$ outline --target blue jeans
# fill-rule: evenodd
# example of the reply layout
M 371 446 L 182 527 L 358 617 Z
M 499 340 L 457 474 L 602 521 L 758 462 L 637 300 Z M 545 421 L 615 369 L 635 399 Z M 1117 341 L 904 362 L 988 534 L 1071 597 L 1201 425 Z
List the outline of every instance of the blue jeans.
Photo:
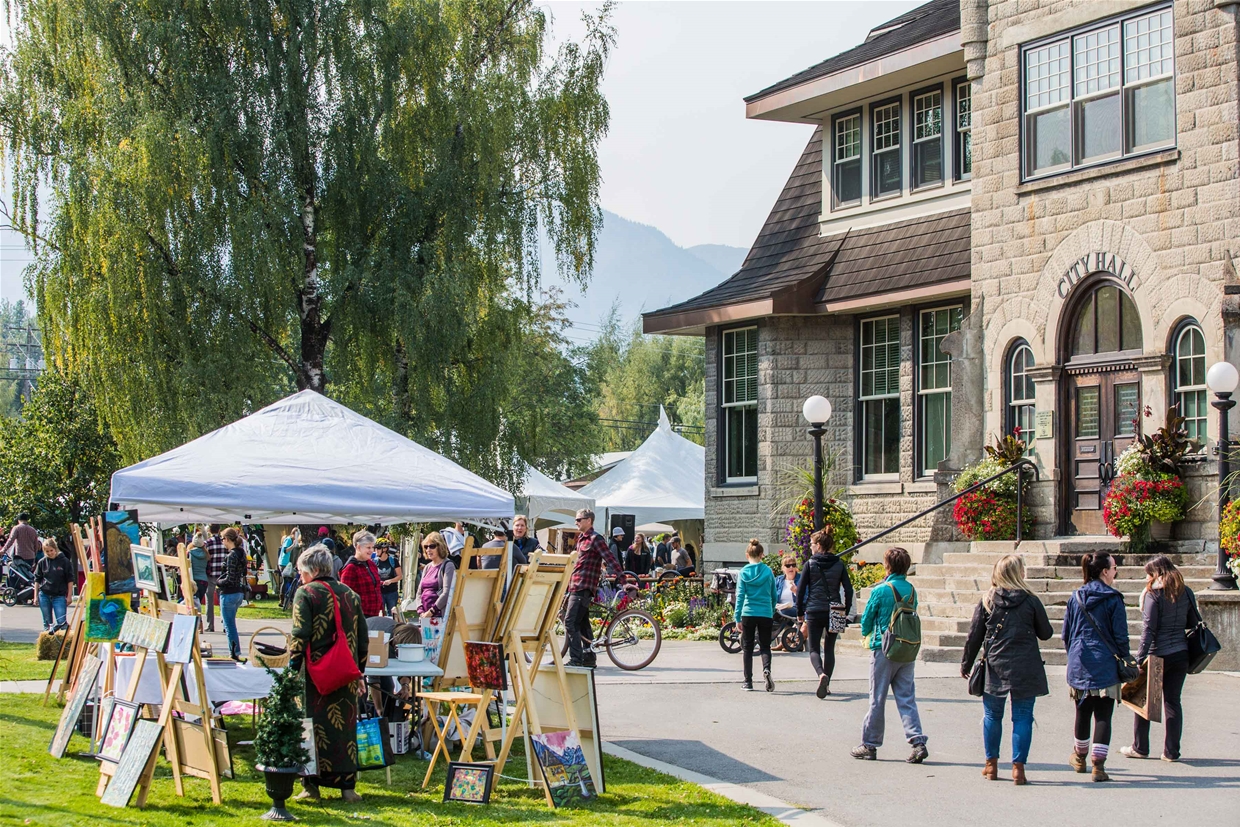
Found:
M 50 630 L 53 626 L 53 614 L 54 616 L 54 625 L 60 627 L 66 626 L 66 596 L 55 596 L 39 593 L 39 605 L 45 630 Z
M 1033 722 L 1033 713 L 1036 697 L 1018 699 L 1012 698 L 1012 763 L 1026 764 L 1031 743 Z M 987 759 L 999 759 L 1005 707 L 1008 697 L 985 694 L 983 698 L 984 709 L 983 732 L 985 754 Z
M 236 622 L 237 613 L 244 596 L 241 592 L 234 594 L 222 594 L 219 599 L 224 628 L 227 636 L 230 656 L 240 657 L 240 642 Z
M 925 744 L 928 739 L 922 732 L 918 708 L 916 702 L 914 670 L 915 662 L 903 663 L 891 662 L 880 649 L 872 651 L 870 674 L 870 707 L 863 723 L 862 745 L 876 748 L 882 746 L 885 732 L 885 706 L 889 689 L 894 696 L 896 705 L 901 717 L 907 742 L 913 745 Z

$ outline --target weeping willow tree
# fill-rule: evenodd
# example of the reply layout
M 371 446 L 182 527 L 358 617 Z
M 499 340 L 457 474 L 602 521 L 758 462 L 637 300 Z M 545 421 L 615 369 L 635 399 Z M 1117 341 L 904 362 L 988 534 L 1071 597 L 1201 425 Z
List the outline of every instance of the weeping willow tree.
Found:
M 12 224 L 36 245 L 37 258 L 28 275 L 49 349 L 58 364 L 92 390 L 127 462 L 167 449 L 297 389 L 323 391 L 503 483 L 521 439 L 505 413 L 532 391 L 511 386 L 512 358 L 536 319 L 538 227 L 548 232 L 561 273 L 583 282 L 590 272 L 599 227 L 597 148 L 610 117 L 599 85 L 614 38 L 605 5 L 582 39 L 550 50 L 550 19 L 529 0 L 52 0 L 9 0 L 13 43 L 0 68 L 0 128 L 13 181 Z

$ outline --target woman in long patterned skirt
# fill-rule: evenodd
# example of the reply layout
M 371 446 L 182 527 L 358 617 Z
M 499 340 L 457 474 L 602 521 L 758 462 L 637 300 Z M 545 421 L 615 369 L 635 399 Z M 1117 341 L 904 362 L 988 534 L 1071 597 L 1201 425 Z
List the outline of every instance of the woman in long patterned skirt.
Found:
M 335 609 L 338 604 L 347 642 L 360 670 L 364 670 L 368 652 L 368 637 L 358 595 L 334 578 L 331 552 L 322 545 L 316 545 L 302 554 L 297 563 L 302 585 L 294 595 L 290 668 L 302 669 L 308 652 L 321 657 L 336 641 Z M 318 691 L 312 678 L 306 676 L 304 706 L 307 716 L 312 718 L 317 756 L 318 775 L 305 777 L 299 799 L 319 799 L 321 786 L 342 789 L 342 800 L 353 802 L 362 799 L 355 791 L 357 775 L 357 750 L 356 737 L 359 689 L 357 681 L 325 695 Z

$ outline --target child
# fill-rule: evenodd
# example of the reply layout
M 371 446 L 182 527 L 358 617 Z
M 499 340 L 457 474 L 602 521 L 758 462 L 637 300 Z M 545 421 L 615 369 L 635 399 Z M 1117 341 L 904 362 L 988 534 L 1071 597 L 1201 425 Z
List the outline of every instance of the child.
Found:
M 746 691 L 753 691 L 752 673 L 754 640 L 756 635 L 762 660 L 766 692 L 774 692 L 774 685 L 771 675 L 771 643 L 773 618 L 777 599 L 775 578 L 768 566 L 762 562 L 764 551 L 758 539 L 751 539 L 746 554 L 749 563 L 742 569 L 737 586 L 734 621 L 741 625 L 744 678 L 742 688 Z

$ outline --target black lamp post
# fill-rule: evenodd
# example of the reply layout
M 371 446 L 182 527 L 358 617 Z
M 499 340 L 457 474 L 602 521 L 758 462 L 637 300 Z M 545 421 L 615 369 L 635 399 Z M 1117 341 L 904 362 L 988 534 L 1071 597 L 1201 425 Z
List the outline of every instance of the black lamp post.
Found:
M 822 528 L 823 469 L 822 436 L 826 433 L 825 426 L 832 413 L 831 403 L 824 396 L 816 395 L 804 400 L 802 414 L 811 427 L 807 431 L 814 441 L 813 469 L 813 491 L 814 501 L 813 524 L 814 532 Z
M 1231 397 L 1240 382 L 1240 371 L 1229 362 L 1218 362 L 1210 367 L 1207 373 L 1206 382 L 1209 389 L 1214 392 L 1216 399 L 1211 402 L 1212 406 L 1219 411 L 1219 431 L 1217 443 L 1219 482 L 1218 502 L 1220 521 L 1224 510 L 1230 499 L 1229 493 L 1230 471 L 1229 455 L 1230 445 L 1228 423 L 1228 413 L 1237 403 Z M 1237 590 L 1237 578 L 1230 570 L 1220 534 L 1217 568 L 1211 590 Z

